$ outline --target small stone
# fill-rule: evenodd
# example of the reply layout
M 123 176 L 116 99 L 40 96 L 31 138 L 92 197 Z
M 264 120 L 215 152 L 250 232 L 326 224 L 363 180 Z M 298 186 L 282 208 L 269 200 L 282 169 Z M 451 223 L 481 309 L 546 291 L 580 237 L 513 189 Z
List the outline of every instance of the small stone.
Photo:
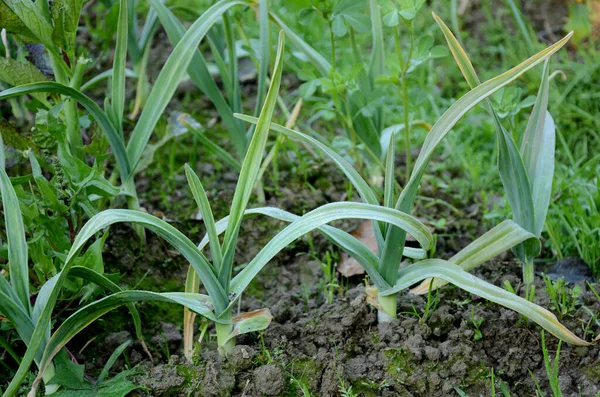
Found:
M 259 395 L 275 396 L 280 395 L 283 391 L 285 383 L 285 378 L 281 369 L 275 365 L 269 364 L 258 368 L 254 372 L 254 378 L 255 388 Z
M 255 349 L 249 346 L 241 345 L 236 345 L 232 350 L 228 357 L 229 362 L 233 365 L 236 370 L 246 370 L 252 366 L 252 362 L 255 357 L 257 353 Z
M 453 375 L 457 376 L 462 378 L 466 374 L 468 367 L 466 363 L 462 362 L 457 362 L 452 366 L 451 370 Z
M 424 349 L 425 354 L 428 360 L 433 361 L 439 361 L 441 355 L 440 350 L 431 346 L 426 346 Z

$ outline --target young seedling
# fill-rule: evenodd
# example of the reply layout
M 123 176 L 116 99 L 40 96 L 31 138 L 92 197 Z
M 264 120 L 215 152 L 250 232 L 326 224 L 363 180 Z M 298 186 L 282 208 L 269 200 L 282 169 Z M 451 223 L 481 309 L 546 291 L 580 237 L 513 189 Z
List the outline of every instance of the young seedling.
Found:
M 544 275 L 543 277 L 547 292 L 552 302 L 554 310 L 558 313 L 559 318 L 563 319 L 567 315 L 575 309 L 577 305 L 579 296 L 581 295 L 581 289 L 578 284 L 569 290 L 564 280 L 564 277 L 554 281 L 548 276 Z
M 505 290 L 492 285 L 466 272 L 500 253 L 520 243 L 527 243 L 539 249 L 539 243 L 533 234 L 512 221 L 505 221 L 476 240 L 448 261 L 437 259 L 426 259 L 400 270 L 402 256 L 419 259 L 424 258 L 433 243 L 430 233 L 416 234 L 404 228 L 387 225 L 377 222 L 373 223 L 379 254 L 375 254 L 354 238 L 337 230 L 332 238 L 331 230 L 324 227 L 319 229 L 350 254 L 359 262 L 375 285 L 377 292 L 369 301 L 378 308 L 379 321 L 386 322 L 396 317 L 397 295 L 400 291 L 421 280 L 435 277 L 434 288 L 449 282 L 491 301 L 504 305 L 526 316 L 560 338 L 574 344 L 590 345 L 563 326 L 552 313 Z M 396 200 L 393 166 L 394 146 L 391 139 L 387 153 L 384 189 L 383 208 L 394 208 L 406 214 L 412 210 L 422 177 L 435 149 L 463 115 L 494 93 L 549 57 L 565 45 L 569 39 L 569 35 L 558 42 L 497 77 L 481 84 L 456 101 L 440 118 L 431 129 L 417 159 L 408 182 Z M 272 123 L 272 129 L 289 137 L 316 147 L 330 158 L 350 180 L 363 200 L 371 205 L 380 206 L 377 194 L 348 162 L 324 144 L 300 132 Z M 405 247 L 405 239 L 408 232 L 420 243 L 421 248 Z M 285 220 L 291 220 L 288 215 L 276 214 L 265 209 L 261 212 Z M 413 291 L 420 293 L 427 293 L 431 279 Z M 258 119 L 243 115 L 237 115 L 241 119 L 256 124 Z
M 473 340 L 476 341 L 483 339 L 483 335 L 480 328 L 484 321 L 484 318 L 480 317 L 476 317 L 474 312 L 474 308 L 473 307 L 472 312 L 471 321 L 473 325 L 474 329 Z

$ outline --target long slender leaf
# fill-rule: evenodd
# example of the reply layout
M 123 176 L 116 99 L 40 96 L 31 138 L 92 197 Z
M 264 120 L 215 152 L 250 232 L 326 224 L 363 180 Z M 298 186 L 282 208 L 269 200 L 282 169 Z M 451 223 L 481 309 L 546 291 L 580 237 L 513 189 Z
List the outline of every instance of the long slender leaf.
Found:
M 92 217 L 84 226 L 74 241 L 65 261 L 62 271 L 58 274 L 58 278 L 50 296 L 45 304 L 19 368 L 5 392 L 4 397 L 14 396 L 17 392 L 20 385 L 23 381 L 36 354 L 42 343 L 46 330 L 50 323 L 52 312 L 61 289 L 76 256 L 90 238 L 103 229 L 115 223 L 122 222 L 129 222 L 143 226 L 153 231 L 170 243 L 189 261 L 200 276 L 207 290 L 211 296 L 214 307 L 217 313 L 221 313 L 230 301 L 213 272 L 209 262 L 191 241 L 175 228 L 162 220 L 139 211 L 125 210 L 106 210 Z
M 278 48 L 270 85 L 264 104 L 244 160 L 232 202 L 230 214 L 230 226 L 225 233 L 223 245 L 223 262 L 219 274 L 219 280 L 223 286 L 229 287 L 234 253 L 243 215 L 256 182 L 262 160 L 269 131 L 269 127 L 277 100 L 283 67 L 283 52 L 285 40 L 284 34 L 280 30 Z
M 364 201 L 369 204 L 377 205 L 379 201 L 376 195 L 368 184 L 352 166 L 341 156 L 322 142 L 303 133 L 272 122 L 269 127 L 274 131 L 283 134 L 288 137 L 305 143 L 322 151 L 330 160 L 334 162 L 345 175 L 352 184 Z M 242 114 L 235 114 L 235 117 L 250 123 L 256 124 L 258 120 L 257 118 Z
M 343 202 L 326 204 L 306 214 L 299 219 L 293 222 L 274 237 L 232 281 L 230 290 L 237 296 L 244 290 L 262 268 L 280 251 L 296 239 L 309 232 L 335 220 L 352 218 L 361 219 L 367 219 L 389 223 L 411 234 L 425 250 L 429 250 L 433 243 L 432 235 L 426 227 L 415 218 L 398 210 L 362 203 Z
M 57 93 L 72 98 L 83 106 L 99 124 L 109 142 L 117 163 L 122 180 L 127 179 L 131 172 L 130 162 L 128 160 L 124 143 L 120 135 L 114 127 L 109 118 L 95 102 L 81 92 L 77 90 L 59 83 L 52 82 L 37 83 L 29 84 L 12 88 L 0 92 L 0 100 L 20 96 L 37 92 L 42 92 Z
M 29 286 L 28 263 L 28 250 L 25 236 L 25 232 L 18 199 L 10 180 L 3 167 L 0 167 L 0 191 L 2 195 L 2 200 L 6 229 L 8 253 L 10 282 L 25 312 L 29 314 L 31 311 Z
M 515 221 L 530 231 L 534 231 L 534 220 L 535 208 L 533 203 L 529 177 L 521 156 L 511 135 L 504 128 L 488 97 L 483 105 L 493 117 L 496 129 L 499 149 L 498 166 L 501 178 L 505 191 L 513 212 Z M 450 30 L 437 15 L 433 14 L 434 18 L 440 27 L 456 62 L 470 87 L 474 88 L 480 84 L 479 78 L 467 54 Z
M 565 45 L 572 35 L 570 32 L 568 35 L 553 45 L 547 48 L 506 72 L 474 88 L 454 103 L 440 118 L 435 124 L 427 136 L 409 180 L 396 204 L 396 208 L 407 212 L 411 210 L 420 185 L 421 178 L 435 149 L 456 124 L 467 112 L 504 86 L 512 82 L 524 73 L 549 57 Z M 380 257 L 384 278 L 389 282 L 395 277 L 400 262 L 406 235 L 401 229 L 393 228 L 387 233 L 383 251 Z
M 69 276 L 78 277 L 95 284 L 103 288 L 112 293 L 122 292 L 122 290 L 118 285 L 113 282 L 104 275 L 84 266 L 73 266 L 69 272 Z M 127 307 L 132 317 L 137 338 L 144 343 L 141 319 L 137 309 L 133 303 L 128 303 Z
M 330 160 L 334 162 L 345 175 L 365 202 L 369 204 L 378 205 L 379 201 L 377 197 L 369 185 L 355 169 L 340 155 L 326 145 L 315 139 L 303 133 L 272 122 L 269 127 L 274 131 L 285 135 L 290 138 L 303 142 L 322 151 Z M 383 246 L 383 240 L 381 228 L 377 223 L 374 229 L 378 245 Z M 235 114 L 236 118 L 255 124 L 259 121 L 256 118 L 240 114 Z
M 538 249 L 541 247 L 535 235 L 525 229 L 518 224 L 507 219 L 478 238 L 447 261 L 458 265 L 465 271 L 469 271 L 475 268 L 498 255 L 527 240 L 533 240 L 537 242 Z M 412 294 L 424 294 L 429 292 L 431 279 L 426 279 L 418 286 L 410 290 Z M 436 279 L 433 283 L 432 289 L 436 289 L 448 283 L 445 281 Z
M 14 300 L 12 296 L 6 294 L 4 290 L 0 288 L 0 310 L 3 314 L 15 327 L 20 338 L 27 344 L 31 341 L 32 336 L 34 332 L 34 325 L 31 319 L 18 300 Z M 36 356 L 36 361 L 40 362 L 42 355 L 41 349 Z
M 592 344 L 578 337 L 561 324 L 552 313 L 540 306 L 526 300 L 504 289 L 497 287 L 478 278 L 465 271 L 458 266 L 447 261 L 439 259 L 426 259 L 400 270 L 397 284 L 391 290 L 380 292 L 382 296 L 393 295 L 415 283 L 427 278 L 441 278 L 471 293 L 516 311 L 533 321 L 560 339 L 572 344 L 582 346 L 588 346 Z
M 219 238 L 216 229 L 212 210 L 205 191 L 200 180 L 193 170 L 186 163 L 185 168 L 186 176 L 193 196 L 197 204 L 201 214 L 209 237 L 212 259 L 214 267 L 218 272 L 221 266 L 222 255 Z
M 549 61 L 545 61 L 541 83 L 535 103 L 524 134 L 521 146 L 521 155 L 526 168 L 531 186 L 534 215 L 534 222 L 532 231 L 539 237 L 542 231 L 549 205 L 552 188 L 552 182 L 554 171 L 555 135 L 555 125 L 552 117 L 548 111 L 549 83 Z
M 129 20 L 128 5 L 129 0 L 120 0 L 119 16 L 117 30 L 117 38 L 113 64 L 112 87 L 111 98 L 112 110 L 115 120 L 114 126 L 122 135 L 122 125 L 124 110 L 126 81 L 125 80 L 126 76 L 125 72 L 127 56 L 128 36 L 128 24 Z
M 40 366 L 40 371 L 32 387 L 33 392 L 41 380 L 42 374 L 56 354 L 76 335 L 94 321 L 103 315 L 121 306 L 135 302 L 148 301 L 158 301 L 183 305 L 209 318 L 214 321 L 219 321 L 212 312 L 213 308 L 209 297 L 201 294 L 177 293 L 159 293 L 147 291 L 121 291 L 89 304 L 83 307 L 70 316 L 54 333 L 48 343 L 44 352 L 44 356 Z
M 179 83 L 197 50 L 199 44 L 213 24 L 217 22 L 224 13 L 233 6 L 248 4 L 247 0 L 221 0 L 204 12 L 200 18 L 193 23 L 175 47 L 162 69 L 147 100 L 146 104 L 135 127 L 127 146 L 127 155 L 133 170 L 138 163 L 145 147 L 157 123 L 176 90 Z
M 256 104 L 254 114 L 257 118 L 259 116 L 261 109 L 261 105 L 266 95 L 267 81 L 267 76 L 269 67 L 270 49 L 270 33 L 268 1 L 266 0 L 259 0 L 259 28 L 260 50 L 258 55 L 259 61 Z

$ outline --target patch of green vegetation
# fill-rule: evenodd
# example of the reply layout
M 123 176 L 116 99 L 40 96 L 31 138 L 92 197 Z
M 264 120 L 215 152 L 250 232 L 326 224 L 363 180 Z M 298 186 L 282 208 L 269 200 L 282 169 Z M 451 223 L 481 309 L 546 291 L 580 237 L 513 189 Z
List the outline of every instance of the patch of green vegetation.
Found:
M 413 366 L 411 363 L 411 353 L 407 350 L 403 348 L 392 348 L 384 350 L 384 357 L 386 358 L 385 369 L 386 373 L 398 384 L 404 384 L 413 372 Z

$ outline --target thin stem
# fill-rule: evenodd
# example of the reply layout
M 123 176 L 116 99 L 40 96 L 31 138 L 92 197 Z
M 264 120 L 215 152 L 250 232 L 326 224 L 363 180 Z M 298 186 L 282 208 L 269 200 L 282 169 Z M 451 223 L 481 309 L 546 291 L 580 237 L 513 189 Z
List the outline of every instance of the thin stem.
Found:
M 332 26 L 332 22 L 330 20 L 329 25 L 330 34 L 331 50 L 331 70 L 334 71 L 336 70 L 335 46 L 335 40 Z

